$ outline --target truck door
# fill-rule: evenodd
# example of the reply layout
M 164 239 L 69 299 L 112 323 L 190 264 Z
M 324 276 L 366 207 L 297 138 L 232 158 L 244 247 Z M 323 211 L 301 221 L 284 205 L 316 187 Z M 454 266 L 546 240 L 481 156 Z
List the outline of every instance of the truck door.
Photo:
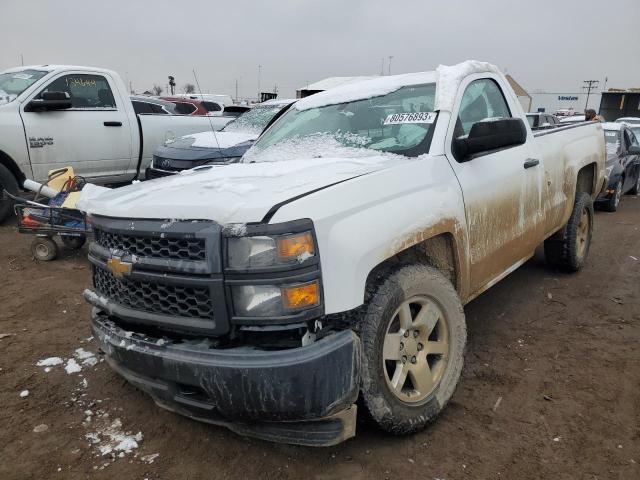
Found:
M 451 148 L 452 139 L 468 135 L 473 125 L 488 119 L 511 118 L 513 112 L 519 111 L 512 96 L 505 96 L 497 81 L 490 78 L 482 78 L 461 84 L 464 91 L 452 113 L 452 120 L 447 138 L 447 155 L 460 183 L 463 192 L 469 243 L 470 292 L 477 292 L 528 258 L 543 239 L 542 183 L 544 175 L 542 160 L 536 151 L 531 132 L 527 128 L 528 138 L 524 144 L 479 153 L 467 159 L 456 159 Z
M 46 179 L 48 171 L 69 165 L 73 166 L 75 173 L 93 181 L 104 182 L 115 180 L 126 171 L 131 161 L 132 151 L 131 128 L 122 98 L 114 96 L 119 94 L 113 81 L 109 76 L 101 74 L 75 73 L 66 72 L 54 78 L 32 98 L 39 98 L 43 91 L 68 93 L 72 101 L 72 108 L 66 110 L 33 112 L 24 110 L 26 102 L 21 106 L 21 114 L 25 128 L 27 145 L 35 179 L 40 180 Z

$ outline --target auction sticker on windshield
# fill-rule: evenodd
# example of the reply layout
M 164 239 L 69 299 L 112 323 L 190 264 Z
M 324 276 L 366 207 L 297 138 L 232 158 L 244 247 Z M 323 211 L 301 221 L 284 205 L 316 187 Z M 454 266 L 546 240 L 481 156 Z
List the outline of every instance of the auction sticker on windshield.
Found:
M 434 122 L 436 117 L 436 112 L 414 112 L 412 113 L 401 113 L 391 114 L 387 116 L 384 122 L 384 125 L 407 124 L 430 124 Z

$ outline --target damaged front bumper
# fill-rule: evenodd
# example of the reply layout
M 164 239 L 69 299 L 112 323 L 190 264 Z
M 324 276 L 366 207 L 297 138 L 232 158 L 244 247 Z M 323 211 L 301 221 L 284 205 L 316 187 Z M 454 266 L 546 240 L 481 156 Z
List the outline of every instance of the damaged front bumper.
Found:
M 313 446 L 328 446 L 337 444 L 355 435 L 356 401 L 359 388 L 360 341 L 351 330 L 337 332 L 306 346 L 292 349 L 271 351 L 244 347 L 224 349 L 211 348 L 206 342 L 169 341 L 133 334 L 119 327 L 100 309 L 92 308 L 92 330 L 111 367 L 136 387 L 150 394 L 158 405 L 180 414 L 202 421 L 225 426 L 238 433 L 272 441 Z

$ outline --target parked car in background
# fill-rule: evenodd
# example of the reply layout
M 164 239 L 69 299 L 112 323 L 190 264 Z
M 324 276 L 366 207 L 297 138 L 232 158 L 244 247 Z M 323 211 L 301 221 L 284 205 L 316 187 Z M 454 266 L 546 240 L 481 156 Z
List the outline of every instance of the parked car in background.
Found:
M 569 125 L 583 122 L 587 121 L 584 114 L 580 115 L 576 115 L 560 117 L 559 121 L 561 125 Z
M 196 93 L 189 94 L 174 94 L 173 97 L 185 98 L 190 99 L 204 101 L 210 101 L 215 102 L 226 107 L 234 104 L 231 96 L 222 94 L 216 94 L 202 93 L 204 94 Z
M 605 150 L 601 124 L 595 122 L 532 133 L 514 90 L 494 65 L 472 61 L 428 72 L 382 77 L 337 87 L 299 100 L 267 129 L 237 164 L 199 167 L 174 176 L 115 189 L 79 201 L 77 206 L 91 217 L 95 239 L 89 250 L 94 286 L 83 294 L 90 305 L 92 333 L 109 366 L 169 410 L 267 440 L 314 445 L 334 445 L 355 435 L 357 409 L 364 408 L 382 430 L 396 434 L 412 434 L 433 421 L 449 402 L 461 377 L 467 335 L 463 306 L 528 261 L 542 242 L 549 265 L 575 272 L 587 262 L 594 220 L 592 203 L 604 183 Z
M 158 98 L 132 95 L 130 98 L 135 112 L 137 114 L 177 114 L 175 104 Z
M 621 196 L 626 193 L 637 195 L 640 191 L 640 146 L 637 138 L 631 129 L 624 123 L 611 122 L 603 124 L 607 157 L 606 162 L 606 171 L 608 178 L 608 186 L 597 199 L 596 205 L 607 211 L 614 212 L 618 209 Z
M 623 117 L 615 120 L 616 123 L 625 123 L 629 125 L 640 125 L 640 118 L 638 117 Z
M 227 116 L 238 117 L 252 108 L 251 106 L 243 105 L 228 105 L 230 106 L 225 106 L 223 111 L 223 115 Z
M 545 113 L 527 113 L 526 116 L 529 124 L 532 130 L 542 130 L 546 129 L 555 128 L 560 125 L 560 119 L 554 115 L 549 114 Z
M 559 109 L 554 112 L 554 115 L 558 117 L 568 117 L 573 116 L 575 115 L 575 111 L 572 107 L 568 109 Z
M 167 140 L 211 128 L 220 129 L 232 118 L 224 117 L 203 117 L 176 115 L 137 115 L 126 87 L 117 73 L 106 69 L 78 66 L 41 65 L 15 68 L 0 73 L 0 193 L 4 188 L 15 195 L 26 179 L 45 181 L 49 171 L 68 166 L 72 166 L 76 174 L 93 183 L 121 183 L 142 177 L 154 151 Z M 12 213 L 12 203 L 8 198 L 0 196 L 0 222 Z
M 249 149 L 253 142 L 265 128 L 294 103 L 295 99 L 285 99 L 281 100 L 271 100 L 257 105 L 236 118 L 219 131 L 215 132 L 211 130 L 182 137 L 172 142 L 158 148 L 154 154 L 152 162 L 145 173 L 147 179 L 171 175 L 183 170 L 206 164 L 226 164 L 236 162 Z
M 199 100 L 170 96 L 161 97 L 161 98 L 174 104 L 177 113 L 183 115 L 206 116 L 217 112 L 222 113 L 223 108 L 220 104 L 213 102 L 207 102 L 206 107 L 204 102 Z

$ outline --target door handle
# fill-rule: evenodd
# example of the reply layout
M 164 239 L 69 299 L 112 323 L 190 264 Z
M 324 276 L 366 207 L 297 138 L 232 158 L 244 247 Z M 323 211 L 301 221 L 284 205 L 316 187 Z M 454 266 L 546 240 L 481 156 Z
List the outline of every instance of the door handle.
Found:
M 106 127 L 120 127 L 122 126 L 122 122 L 116 121 L 106 121 L 102 124 Z
M 524 166 L 525 169 L 531 168 L 538 165 L 541 162 L 537 159 L 534 159 L 530 158 L 525 161 Z

